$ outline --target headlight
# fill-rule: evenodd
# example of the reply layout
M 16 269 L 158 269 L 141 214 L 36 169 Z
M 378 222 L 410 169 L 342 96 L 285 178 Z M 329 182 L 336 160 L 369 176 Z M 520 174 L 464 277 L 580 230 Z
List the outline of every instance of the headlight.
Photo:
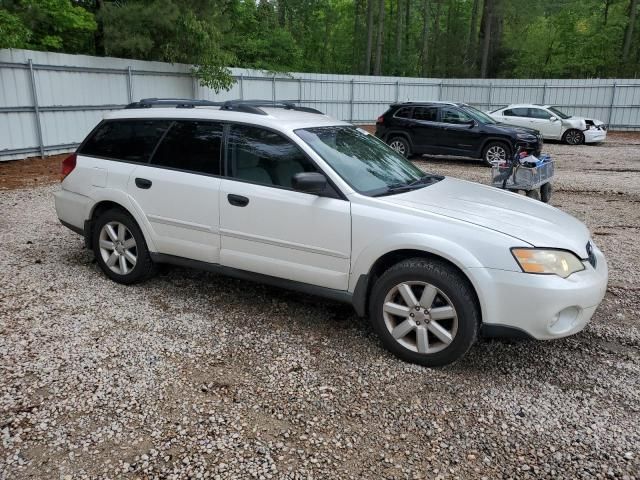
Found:
M 517 133 L 517 138 L 520 139 L 530 141 L 534 141 L 538 138 L 535 135 L 527 133 Z
M 512 248 L 512 253 L 524 273 L 547 274 L 554 274 L 559 276 L 565 278 L 576 272 L 584 270 L 585 268 L 582 262 L 577 256 L 570 252 L 564 250 L 525 248 Z

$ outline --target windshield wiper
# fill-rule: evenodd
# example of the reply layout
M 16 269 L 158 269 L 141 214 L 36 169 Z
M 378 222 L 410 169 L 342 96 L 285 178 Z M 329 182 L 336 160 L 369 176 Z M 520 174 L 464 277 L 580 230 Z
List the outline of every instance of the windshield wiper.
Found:
M 402 184 L 392 185 L 388 187 L 386 191 L 385 191 L 372 196 L 376 197 L 394 194 L 412 190 L 419 189 L 437 182 L 442 180 L 445 176 L 430 174 L 428 174 L 407 184 Z

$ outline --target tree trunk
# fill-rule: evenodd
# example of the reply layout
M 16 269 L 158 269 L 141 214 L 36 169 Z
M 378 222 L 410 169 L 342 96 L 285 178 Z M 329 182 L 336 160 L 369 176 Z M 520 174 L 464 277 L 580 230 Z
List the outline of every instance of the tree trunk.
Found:
M 397 0 L 396 25 L 396 47 L 395 45 L 396 53 L 396 65 L 395 72 L 398 76 L 401 74 L 401 65 L 403 64 L 402 57 L 402 49 L 403 29 L 402 4 L 402 0 Z
M 439 49 L 440 37 L 440 19 L 442 3 L 442 0 L 436 0 L 436 9 L 434 18 L 433 31 L 433 41 L 432 45 L 433 49 L 433 53 L 431 55 L 431 71 L 432 75 L 436 74 L 437 58 L 437 53 Z
M 485 0 L 483 15 L 482 36 L 482 50 L 480 74 L 481 78 L 487 78 L 487 74 L 489 63 L 489 57 L 491 41 L 491 29 L 493 21 L 493 14 L 494 0 Z
M 373 4 L 375 0 L 368 0 L 367 5 L 367 43 L 366 50 L 364 74 L 367 75 L 371 75 L 371 60 L 373 40 Z
M 466 62 L 469 66 L 473 68 L 475 66 L 477 57 L 477 26 L 479 7 L 479 0 L 473 0 L 471 16 L 467 45 L 467 49 L 465 57 Z
M 94 33 L 94 42 L 95 54 L 98 56 L 105 56 L 104 35 L 104 24 L 102 18 L 99 14 L 102 9 L 103 11 L 104 5 L 103 0 L 96 0 L 95 5 L 94 15 L 96 19 L 96 23 L 97 27 Z
M 421 59 L 421 68 L 420 73 L 422 77 L 427 77 L 428 53 L 429 24 L 429 17 L 428 12 L 429 4 L 429 0 L 423 0 L 423 18 L 422 41 L 422 45 L 420 57 Z
M 385 5 L 385 0 L 379 0 L 378 25 L 376 48 L 376 55 L 374 69 L 374 75 L 380 75 L 381 71 L 384 39 L 384 27 Z
M 407 49 L 409 49 L 410 32 L 411 10 L 411 0 L 405 0 L 405 8 L 406 6 L 405 15 L 405 20 L 404 24 L 405 30 L 405 36 L 404 43 Z
M 624 41 L 622 55 L 622 63 L 628 61 L 630 49 L 633 36 L 634 26 L 636 18 L 638 0 L 630 0 L 629 9 L 629 17 L 627 25 L 625 29 Z
M 353 37 L 352 62 L 352 72 L 356 74 L 361 71 L 360 50 L 361 41 L 360 34 L 360 11 L 361 1 L 357 0 L 354 3 L 354 14 Z

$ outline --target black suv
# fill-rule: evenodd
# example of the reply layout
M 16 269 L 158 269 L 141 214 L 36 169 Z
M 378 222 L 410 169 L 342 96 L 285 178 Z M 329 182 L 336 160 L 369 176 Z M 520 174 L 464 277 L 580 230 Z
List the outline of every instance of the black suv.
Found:
M 405 102 L 391 105 L 389 109 L 376 120 L 376 135 L 388 144 L 399 153 L 407 157 L 412 154 L 456 155 L 483 159 L 487 164 L 497 161 L 506 160 L 519 146 L 537 156 L 540 152 L 543 144 L 542 137 L 537 130 L 499 123 L 482 111 L 463 103 L 438 102 Z

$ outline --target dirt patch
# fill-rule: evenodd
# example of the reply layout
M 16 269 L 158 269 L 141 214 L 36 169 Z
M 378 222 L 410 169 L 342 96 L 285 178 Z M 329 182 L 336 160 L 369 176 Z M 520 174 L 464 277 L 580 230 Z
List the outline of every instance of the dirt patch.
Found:
M 0 162 L 0 190 L 5 190 L 29 187 L 54 183 L 60 181 L 61 163 L 69 154 L 60 154 L 44 157 L 46 158 L 32 157 L 24 159 Z

